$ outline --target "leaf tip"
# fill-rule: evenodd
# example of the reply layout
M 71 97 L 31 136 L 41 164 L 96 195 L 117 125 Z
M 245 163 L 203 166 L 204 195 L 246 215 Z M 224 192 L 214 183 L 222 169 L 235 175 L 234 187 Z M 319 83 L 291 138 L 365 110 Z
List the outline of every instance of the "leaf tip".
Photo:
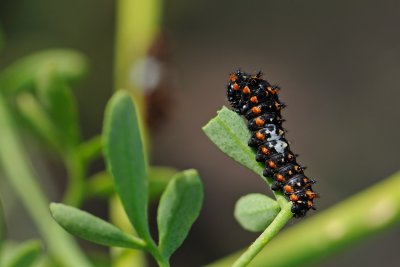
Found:
M 61 203 L 52 202 L 49 204 L 49 208 L 52 214 L 54 211 L 55 211 L 60 204 Z

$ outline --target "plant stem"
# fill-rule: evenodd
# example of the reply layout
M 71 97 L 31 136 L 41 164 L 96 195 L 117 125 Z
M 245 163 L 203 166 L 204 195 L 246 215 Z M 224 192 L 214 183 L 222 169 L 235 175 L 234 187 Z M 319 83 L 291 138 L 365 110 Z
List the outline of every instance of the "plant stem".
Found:
M 277 202 L 279 205 L 281 209 L 281 210 L 285 208 L 288 204 L 289 203 L 290 203 L 285 197 L 282 192 L 273 191 L 273 193 Z M 266 182 L 268 183 L 266 184 L 268 184 L 270 188 L 271 187 L 271 183 Z
M 145 1 L 141 0 L 118 0 L 117 7 L 116 37 L 115 52 L 114 83 L 114 89 L 116 90 L 124 88 L 128 90 L 137 91 L 134 93 L 139 93 L 130 80 L 130 71 L 133 64 L 136 60 L 146 55 L 151 44 L 155 36 L 159 30 L 159 26 L 161 17 L 162 1 L 158 0 L 149 0 Z M 134 99 L 138 102 L 142 103 L 138 99 Z
M 232 266 L 235 267 L 243 267 L 248 265 L 253 259 L 265 246 L 269 242 L 285 225 L 292 217 L 291 208 L 292 204 L 288 202 L 278 214 L 274 220 L 266 229 L 250 246 L 234 263 Z
M 2 125 L 0 143 L 0 163 L 9 182 L 16 192 L 24 205 L 31 216 L 39 231 L 45 240 L 56 261 L 62 266 L 67 267 L 90 267 L 92 266 L 81 252 L 72 238 L 54 222 L 50 215 L 48 207 L 48 201 L 37 183 L 34 173 L 34 169 L 26 155 L 15 129 L 14 122 L 6 102 L 0 94 L 0 125 Z
M 84 166 L 86 166 L 95 160 L 102 157 L 102 139 L 101 135 L 98 135 L 93 137 L 88 140 L 83 142 L 79 145 L 77 149 L 79 150 L 79 156 Z
M 307 266 L 352 245 L 373 235 L 379 233 L 393 225 L 400 222 L 400 172 L 398 172 L 383 181 L 334 206 L 307 219 L 303 220 L 295 226 L 283 232 L 269 244 L 265 250 L 261 251 L 257 257 L 252 261 L 251 266 L 256 267 L 278 267 L 301 266 L 306 263 Z M 211 267 L 230 267 L 241 252 L 237 252 L 208 266 Z M 288 251 L 290 251 L 290 255 L 288 258 Z
M 153 257 L 154 257 L 157 262 L 159 266 L 160 267 L 169 267 L 170 265 L 167 259 L 166 259 L 161 255 L 159 250 L 155 243 L 153 241 L 147 244 L 149 245 L 147 246 L 148 250 Z
M 66 191 L 64 195 L 63 202 L 70 206 L 79 207 L 84 199 L 86 184 L 85 178 L 86 174 L 86 167 L 83 162 L 79 154 L 79 151 L 76 150 L 68 152 L 64 160 L 65 162 L 68 174 L 68 183 Z

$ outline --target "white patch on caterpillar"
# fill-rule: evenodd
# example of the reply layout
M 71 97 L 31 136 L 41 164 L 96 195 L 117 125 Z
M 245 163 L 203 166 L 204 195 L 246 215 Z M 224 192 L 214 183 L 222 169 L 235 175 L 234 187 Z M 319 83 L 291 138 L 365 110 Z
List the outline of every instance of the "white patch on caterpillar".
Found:
M 275 150 L 279 153 L 284 153 L 285 148 L 289 145 L 285 142 L 280 140 L 276 140 L 277 143 L 273 146 Z
M 279 133 L 278 131 L 275 124 L 266 124 L 264 129 L 265 133 L 266 134 L 270 136 L 267 140 L 268 141 L 278 140 L 281 139 L 281 135 L 282 135 L 279 130 Z

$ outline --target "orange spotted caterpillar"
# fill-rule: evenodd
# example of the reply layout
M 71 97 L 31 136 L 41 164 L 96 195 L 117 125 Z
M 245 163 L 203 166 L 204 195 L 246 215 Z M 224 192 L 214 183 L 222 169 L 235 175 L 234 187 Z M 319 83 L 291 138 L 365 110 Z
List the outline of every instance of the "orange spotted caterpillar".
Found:
M 299 165 L 296 161 L 296 155 L 290 149 L 289 144 L 284 135 L 285 133 L 282 127 L 282 122 L 281 111 L 285 106 L 278 98 L 279 87 L 270 84 L 261 78 L 261 71 L 255 75 L 249 75 L 239 70 L 235 73 L 231 74 L 227 88 L 227 93 L 228 99 L 234 111 L 246 118 L 249 130 L 253 133 L 247 145 L 256 149 L 256 161 L 265 163 L 265 168 L 263 174 L 266 177 L 270 177 L 274 180 L 270 188 L 275 191 L 283 191 L 284 195 L 293 203 L 291 210 L 295 218 L 303 217 L 309 209 L 315 209 L 313 206 L 313 200 L 319 196 L 313 191 L 312 186 L 315 181 L 305 176 L 304 171 L 305 167 Z

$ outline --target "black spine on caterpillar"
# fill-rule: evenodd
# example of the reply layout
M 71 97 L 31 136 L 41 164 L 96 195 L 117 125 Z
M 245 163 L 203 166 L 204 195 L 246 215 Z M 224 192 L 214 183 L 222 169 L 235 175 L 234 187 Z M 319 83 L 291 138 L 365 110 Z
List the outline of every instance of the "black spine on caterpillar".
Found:
M 280 88 L 269 83 L 261 78 L 261 71 L 255 75 L 249 75 L 239 70 L 231 75 L 227 88 L 227 93 L 228 99 L 234 111 L 246 118 L 248 127 L 252 134 L 250 139 L 248 145 L 257 149 L 256 156 L 256 160 L 265 163 L 264 176 L 269 177 L 273 179 L 271 189 L 275 191 L 282 191 L 285 195 L 292 203 L 292 212 L 295 217 L 303 217 L 309 209 L 314 209 L 313 204 L 313 199 L 319 196 L 311 189 L 315 181 L 305 176 L 303 167 L 297 163 L 296 156 L 290 149 L 289 144 L 284 135 L 285 133 L 282 127 L 281 109 L 284 108 L 284 104 L 279 101 L 278 94 Z

